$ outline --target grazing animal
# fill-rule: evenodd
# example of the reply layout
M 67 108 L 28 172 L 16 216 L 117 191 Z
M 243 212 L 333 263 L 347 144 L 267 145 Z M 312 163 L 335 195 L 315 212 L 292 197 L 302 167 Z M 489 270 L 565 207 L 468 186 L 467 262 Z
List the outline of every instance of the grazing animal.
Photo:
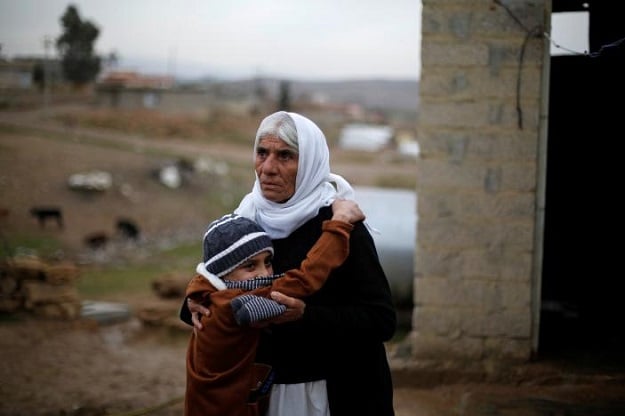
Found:
M 134 240 L 138 240 L 140 235 L 140 231 L 138 225 L 133 221 L 129 219 L 119 219 L 116 224 L 116 228 L 118 233 L 122 236 L 128 239 Z
M 51 220 L 55 221 L 58 227 L 62 229 L 64 226 L 63 217 L 61 209 L 57 207 L 33 207 L 30 211 L 31 215 L 37 218 L 40 227 L 44 228 L 47 221 Z
M 84 237 L 84 244 L 91 249 L 95 250 L 103 248 L 106 246 L 109 240 L 109 236 L 104 232 L 94 232 Z

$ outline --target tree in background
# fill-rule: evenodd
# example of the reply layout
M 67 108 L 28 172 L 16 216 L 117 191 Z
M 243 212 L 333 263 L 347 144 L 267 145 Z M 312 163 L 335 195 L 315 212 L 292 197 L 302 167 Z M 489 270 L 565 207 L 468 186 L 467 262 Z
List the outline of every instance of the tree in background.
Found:
M 46 76 L 43 62 L 37 62 L 34 66 L 32 72 L 32 80 L 34 84 L 38 87 L 40 91 L 44 90 L 46 80 Z
M 290 84 L 287 80 L 280 81 L 280 90 L 278 106 L 278 110 L 289 111 L 291 107 L 290 90 Z
M 57 39 L 56 44 L 60 54 L 62 67 L 65 78 L 77 86 L 81 86 L 86 84 L 95 79 L 101 68 L 101 58 L 94 54 L 94 44 L 99 35 L 99 29 L 92 23 L 88 21 L 83 21 L 80 17 L 77 8 L 70 4 L 61 18 L 61 22 L 64 30 L 63 34 Z

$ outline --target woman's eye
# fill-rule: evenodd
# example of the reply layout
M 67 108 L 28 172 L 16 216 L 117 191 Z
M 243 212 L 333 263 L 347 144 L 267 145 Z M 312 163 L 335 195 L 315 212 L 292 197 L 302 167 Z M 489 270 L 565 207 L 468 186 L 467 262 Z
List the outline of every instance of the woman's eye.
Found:
M 291 152 L 289 151 L 279 152 L 279 158 L 284 161 L 288 161 L 294 158 L 294 154 Z

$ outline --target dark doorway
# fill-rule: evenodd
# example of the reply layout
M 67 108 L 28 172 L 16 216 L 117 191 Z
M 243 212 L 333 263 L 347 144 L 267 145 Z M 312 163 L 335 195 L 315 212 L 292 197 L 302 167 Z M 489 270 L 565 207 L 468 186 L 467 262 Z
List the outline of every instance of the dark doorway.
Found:
M 623 267 L 625 258 L 623 194 L 625 131 L 625 28 L 622 1 L 553 1 L 553 12 L 568 11 L 588 11 L 590 55 L 551 56 L 549 107 L 544 255 L 542 275 L 542 304 L 538 354 L 544 356 L 572 353 L 602 354 L 606 360 L 618 359 L 620 365 L 625 364 L 625 332 L 622 328 L 625 315 L 625 271 Z

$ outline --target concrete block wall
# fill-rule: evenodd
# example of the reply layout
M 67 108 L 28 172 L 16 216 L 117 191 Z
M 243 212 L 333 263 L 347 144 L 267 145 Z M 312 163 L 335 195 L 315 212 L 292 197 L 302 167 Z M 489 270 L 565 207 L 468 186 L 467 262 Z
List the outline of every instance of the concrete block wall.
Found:
M 546 43 L 543 36 L 549 17 L 547 1 L 487 0 L 422 0 L 422 66 L 418 123 L 421 155 L 418 165 L 418 225 L 415 264 L 413 328 L 409 336 L 412 359 L 462 363 L 495 360 L 527 360 L 531 355 L 535 305 L 537 246 L 537 201 L 539 197 L 540 162 L 541 104 L 545 94 L 543 79 Z

